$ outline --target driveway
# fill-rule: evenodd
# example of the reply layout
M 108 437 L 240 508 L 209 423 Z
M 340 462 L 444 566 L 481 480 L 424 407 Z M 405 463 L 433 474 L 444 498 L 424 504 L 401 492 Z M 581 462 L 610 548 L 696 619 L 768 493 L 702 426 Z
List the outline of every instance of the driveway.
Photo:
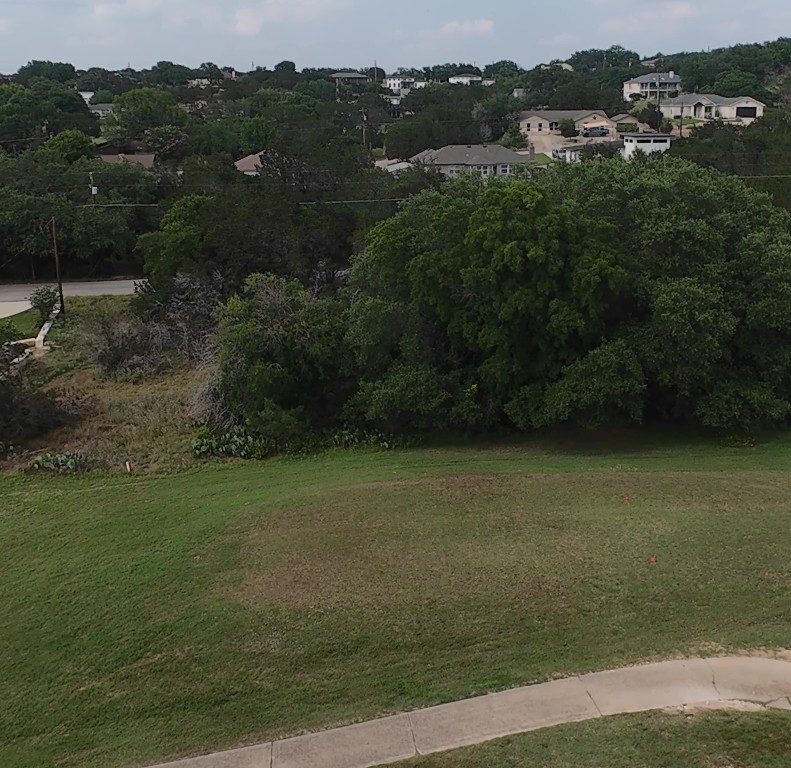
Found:
M 129 295 L 134 294 L 135 280 L 110 280 L 102 281 L 63 282 L 64 296 L 92 296 L 115 295 Z M 51 285 L 55 283 L 49 282 L 48 283 L 6 284 L 0 284 L 0 318 L 7 317 L 26 310 L 30 307 L 27 297 L 40 285 Z

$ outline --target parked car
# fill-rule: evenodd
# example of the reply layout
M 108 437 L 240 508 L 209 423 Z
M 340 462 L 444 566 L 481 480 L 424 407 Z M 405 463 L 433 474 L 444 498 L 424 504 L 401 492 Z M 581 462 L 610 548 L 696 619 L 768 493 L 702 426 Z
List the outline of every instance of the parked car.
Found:
M 583 129 L 581 136 L 586 137 L 605 137 L 609 135 L 609 129 L 605 127 L 590 127 L 592 128 Z

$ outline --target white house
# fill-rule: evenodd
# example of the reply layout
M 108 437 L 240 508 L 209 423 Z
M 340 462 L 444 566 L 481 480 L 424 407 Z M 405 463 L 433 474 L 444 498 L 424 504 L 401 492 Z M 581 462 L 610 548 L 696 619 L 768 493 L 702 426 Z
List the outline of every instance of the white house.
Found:
M 446 176 L 453 177 L 465 172 L 476 173 L 486 178 L 511 175 L 516 168 L 531 163 L 530 158 L 520 154 L 500 145 L 450 145 L 437 150 L 427 150 L 411 158 L 411 164 L 433 166 Z
M 747 125 L 764 115 L 765 104 L 748 96 L 743 96 L 730 98 L 712 94 L 685 94 L 663 102 L 658 106 L 664 117 L 669 119 L 688 118 L 704 121 L 719 120 L 735 122 Z
M 672 143 L 679 138 L 671 134 L 649 133 L 622 134 L 623 144 L 623 155 L 626 160 L 630 159 L 638 152 L 648 155 L 658 153 L 663 153 L 671 149 Z
M 587 128 L 603 127 L 611 131 L 615 131 L 615 125 L 607 116 L 603 110 L 532 110 L 521 113 L 519 120 L 520 131 L 526 135 L 558 133 L 560 129 L 560 123 L 565 120 L 573 120 L 576 130 L 581 131 Z
M 416 86 L 415 85 L 416 81 L 414 77 L 406 75 L 390 75 L 385 78 L 383 82 L 384 87 L 396 93 L 399 93 L 403 90 L 408 90 Z
M 430 82 L 427 80 L 415 80 L 412 87 L 415 89 L 421 89 L 429 86 Z
M 648 155 L 656 153 L 663 153 L 669 150 L 672 144 L 678 137 L 669 134 L 649 133 L 635 133 L 631 134 L 622 134 L 621 140 L 583 143 L 576 143 L 553 150 L 552 156 L 556 159 L 571 163 L 580 162 L 583 155 L 583 150 L 587 147 L 592 149 L 601 148 L 606 148 L 618 150 L 623 158 L 629 160 L 638 152 Z
M 207 88 L 211 86 L 211 82 L 210 78 L 203 77 L 188 79 L 187 86 L 191 88 Z
M 483 79 L 480 75 L 470 74 L 460 74 L 449 77 L 448 83 L 455 85 L 463 85 L 467 86 L 474 85 L 482 85 Z
M 96 93 L 93 91 L 79 91 L 79 94 L 83 99 L 87 105 L 90 105 L 91 100 Z
M 623 83 L 623 97 L 625 102 L 631 102 L 639 99 L 656 101 L 670 98 L 676 96 L 681 90 L 681 78 L 672 71 L 667 73 L 658 72 L 639 76 Z

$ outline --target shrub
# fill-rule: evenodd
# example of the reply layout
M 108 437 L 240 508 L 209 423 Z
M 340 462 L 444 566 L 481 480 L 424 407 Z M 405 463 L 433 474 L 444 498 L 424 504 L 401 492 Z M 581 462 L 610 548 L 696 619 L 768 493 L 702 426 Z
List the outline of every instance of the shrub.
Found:
M 68 419 L 49 393 L 38 390 L 29 382 L 24 371 L 19 371 L 14 375 L 0 380 L 0 441 L 7 444 L 11 443 L 18 444 L 26 440 L 45 433 L 52 429 L 63 425 Z
M 93 347 L 93 358 L 104 374 L 135 376 L 157 372 L 166 368 L 168 364 L 167 356 L 163 353 L 164 340 L 157 336 L 140 320 L 133 316 L 122 316 L 109 313 L 103 313 L 96 317 L 90 328 Z
M 0 461 L 5 460 L 12 458 L 16 455 L 17 449 L 13 444 L 0 441 Z
M 9 343 L 16 341 L 20 335 L 12 321 L 5 319 L 7 320 L 0 320 L 0 348 Z
M 40 322 L 42 325 L 46 322 L 59 298 L 58 289 L 54 286 L 41 286 L 33 291 L 28 298 L 34 309 L 38 312 Z
M 34 459 L 29 465 L 29 470 L 36 471 L 50 472 L 60 474 L 74 474 L 88 471 L 89 467 L 89 463 L 88 458 L 85 454 L 77 452 L 66 452 L 58 454 L 47 453 Z

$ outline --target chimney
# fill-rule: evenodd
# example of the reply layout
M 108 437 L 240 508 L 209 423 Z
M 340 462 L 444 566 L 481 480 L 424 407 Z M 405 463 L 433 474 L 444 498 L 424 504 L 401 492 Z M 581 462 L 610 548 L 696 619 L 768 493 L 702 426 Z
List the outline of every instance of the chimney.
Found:
M 675 77 L 675 73 L 672 71 L 671 70 L 668 74 L 671 79 Z
M 530 161 L 534 161 L 535 159 L 535 148 L 534 146 L 531 142 L 529 145 L 529 153 L 528 157 Z

